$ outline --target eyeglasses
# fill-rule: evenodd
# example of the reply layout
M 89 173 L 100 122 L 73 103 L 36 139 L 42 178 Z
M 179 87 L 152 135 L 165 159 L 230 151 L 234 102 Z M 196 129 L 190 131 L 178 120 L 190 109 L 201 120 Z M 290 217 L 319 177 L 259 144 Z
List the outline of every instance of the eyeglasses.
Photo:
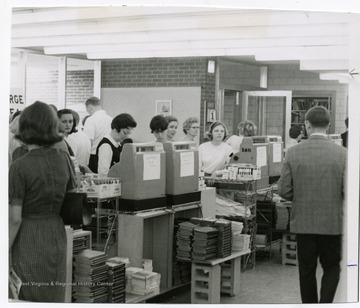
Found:
M 153 130 L 152 133 L 163 133 L 167 130 L 165 129 L 166 130 L 157 129 L 158 130 Z
M 131 133 L 133 130 L 133 128 L 125 128 L 121 130 L 123 131 L 122 132 L 126 135 L 132 134 Z

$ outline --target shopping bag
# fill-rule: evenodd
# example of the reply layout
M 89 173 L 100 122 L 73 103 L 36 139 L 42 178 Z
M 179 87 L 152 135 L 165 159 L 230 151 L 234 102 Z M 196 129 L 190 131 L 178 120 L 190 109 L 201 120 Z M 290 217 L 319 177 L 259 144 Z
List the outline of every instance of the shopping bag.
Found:
M 94 210 L 91 204 L 87 202 L 87 197 L 86 193 L 70 191 L 68 191 L 65 196 L 61 210 L 60 215 L 62 218 L 65 225 L 81 225 L 85 226 L 90 224 Z

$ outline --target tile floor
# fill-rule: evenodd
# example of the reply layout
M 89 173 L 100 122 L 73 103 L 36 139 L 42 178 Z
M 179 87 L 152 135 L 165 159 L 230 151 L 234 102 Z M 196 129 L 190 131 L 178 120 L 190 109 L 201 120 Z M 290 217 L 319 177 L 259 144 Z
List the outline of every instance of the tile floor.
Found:
M 239 295 L 233 297 L 223 294 L 221 296 L 221 304 L 301 304 L 301 300 L 299 288 L 298 275 L 298 267 L 293 265 L 282 265 L 280 251 L 275 248 L 271 259 L 267 256 L 258 256 L 255 267 L 247 269 L 241 273 L 241 291 Z M 184 304 L 189 304 L 191 300 L 190 290 L 167 299 L 161 303 Z M 321 269 L 319 264 L 317 274 L 319 285 L 321 278 Z M 334 301 L 336 303 L 336 296 Z

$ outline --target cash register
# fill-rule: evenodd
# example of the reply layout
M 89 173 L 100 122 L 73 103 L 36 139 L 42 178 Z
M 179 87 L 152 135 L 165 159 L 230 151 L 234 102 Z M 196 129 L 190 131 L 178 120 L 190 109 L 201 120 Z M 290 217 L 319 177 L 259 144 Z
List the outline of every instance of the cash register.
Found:
M 199 184 L 199 157 L 195 142 L 185 142 L 166 142 L 163 144 L 166 158 L 166 191 L 168 208 L 169 206 L 193 202 L 200 201 L 201 195 L 198 190 Z
M 112 177 L 121 178 L 122 188 L 122 194 L 119 203 L 119 209 L 126 211 L 137 211 L 157 208 L 166 207 L 166 197 L 165 193 L 166 185 L 166 181 L 165 154 L 162 143 L 152 142 L 154 143 L 132 143 L 124 144 L 121 154 L 119 163 L 112 166 L 108 173 L 108 177 Z

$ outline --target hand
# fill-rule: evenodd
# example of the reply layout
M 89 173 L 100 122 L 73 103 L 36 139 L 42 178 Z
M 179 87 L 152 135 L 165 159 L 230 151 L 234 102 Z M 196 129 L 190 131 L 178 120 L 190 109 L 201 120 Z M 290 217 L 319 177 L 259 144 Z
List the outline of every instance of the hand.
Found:
M 79 165 L 79 168 L 82 174 L 85 175 L 87 173 L 93 173 L 89 167 L 85 165 Z

